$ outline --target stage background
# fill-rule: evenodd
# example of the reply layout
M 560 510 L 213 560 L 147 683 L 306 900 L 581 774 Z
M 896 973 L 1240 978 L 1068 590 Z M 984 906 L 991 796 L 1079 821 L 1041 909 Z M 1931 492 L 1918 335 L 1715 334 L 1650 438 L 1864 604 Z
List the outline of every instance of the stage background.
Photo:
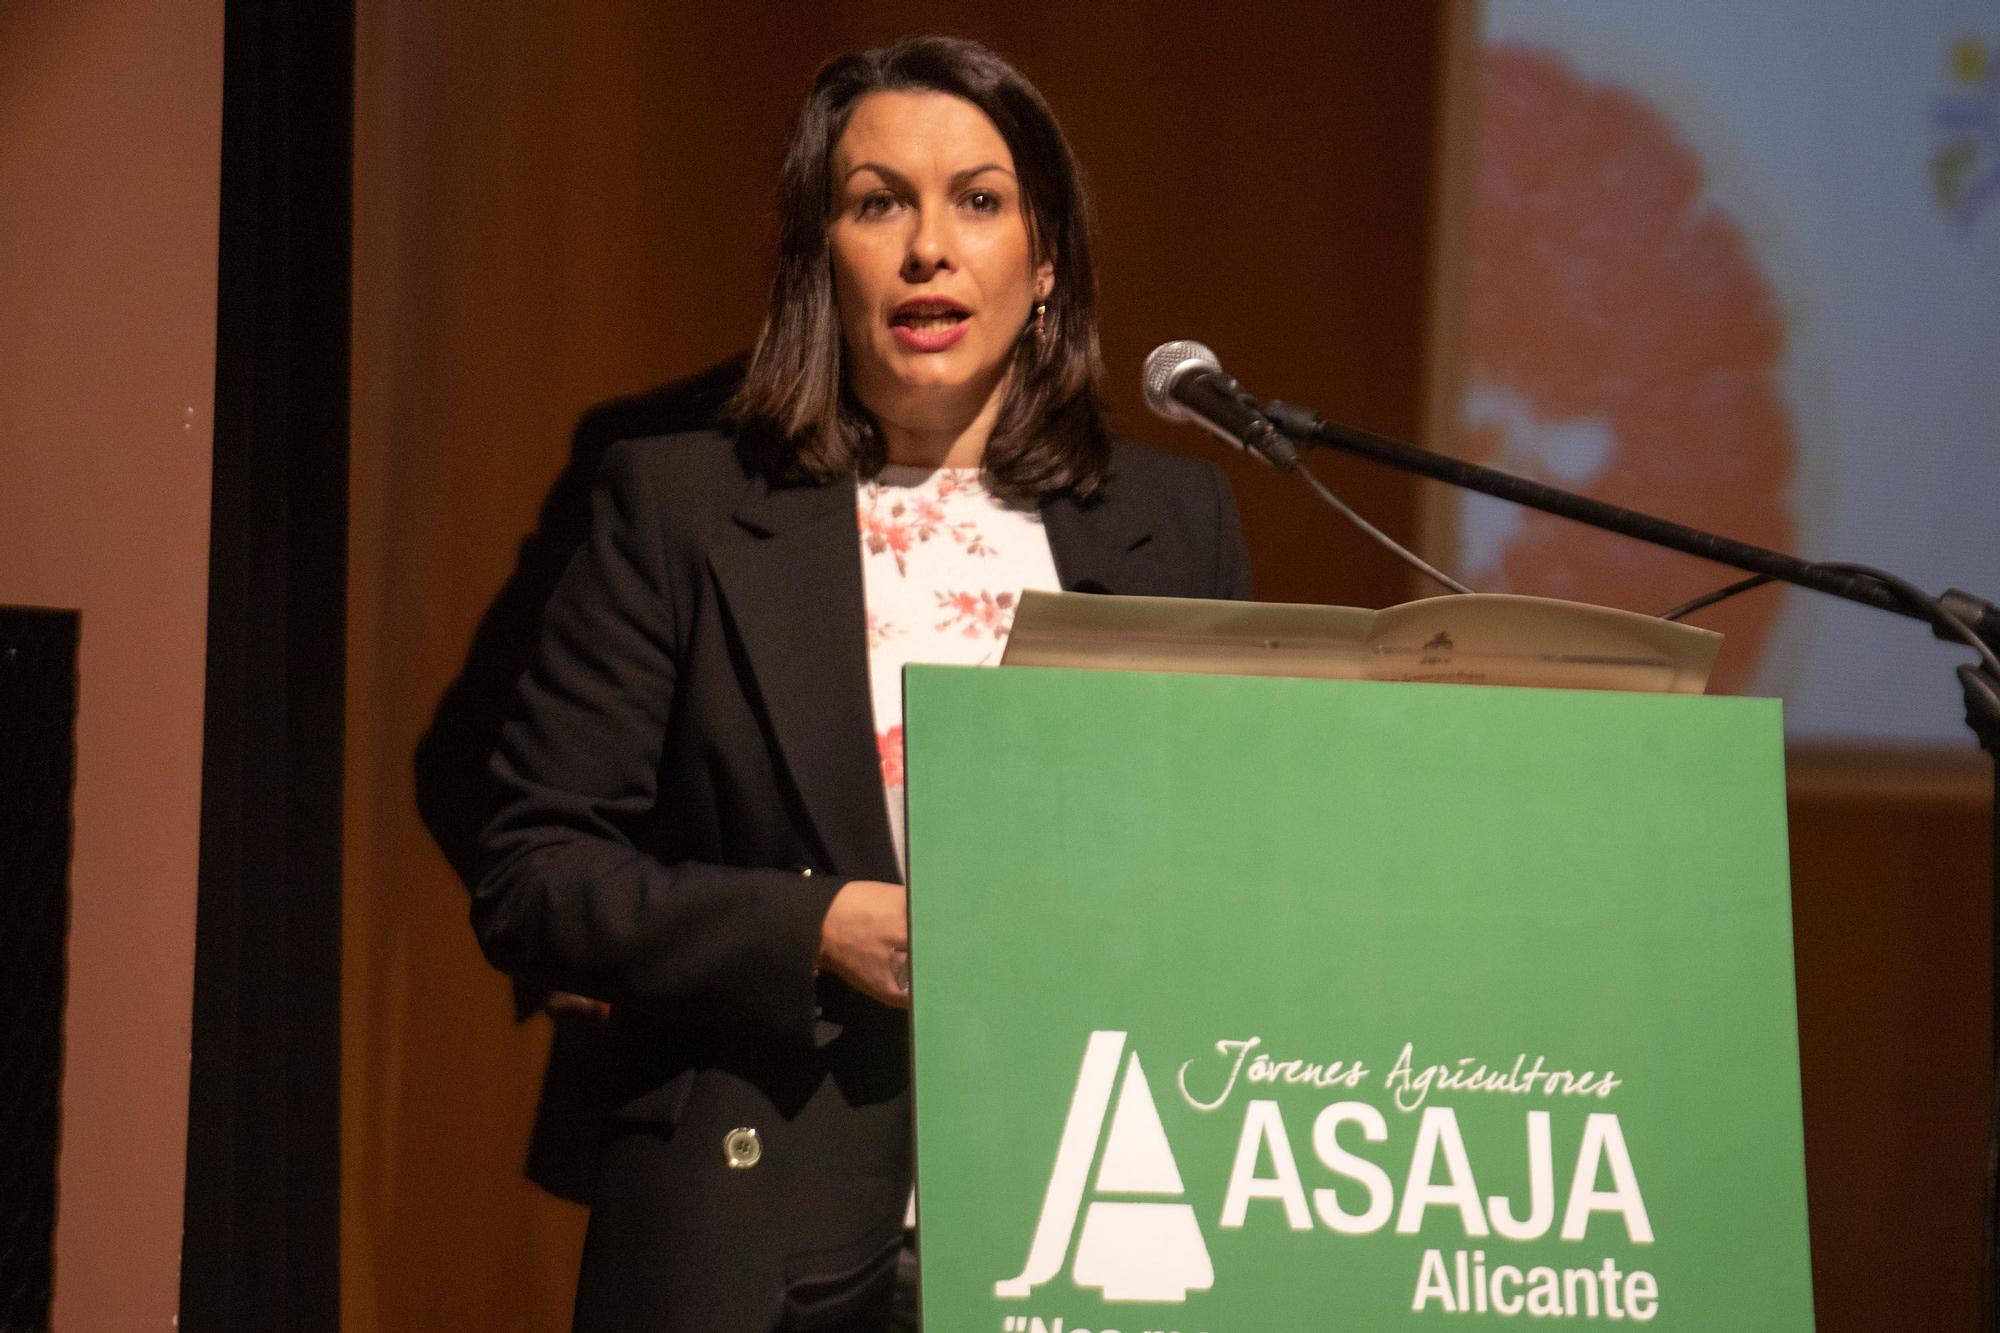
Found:
M 1200 337 L 1255 388 L 1395 436 L 1448 439 L 1465 219 L 1463 91 L 1477 36 L 1474 11 L 1461 6 L 1245 4 L 1219 26 L 1213 8 L 1178 2 L 1139 8 L 890 3 L 541 6 L 456 7 L 361 0 L 357 33 L 352 493 L 343 1052 L 343 1325 L 351 1330 L 566 1328 L 583 1214 L 538 1192 L 520 1176 L 549 1033 L 544 1018 L 515 1024 L 510 986 L 478 958 L 461 889 L 416 816 L 410 757 L 591 404 L 685 375 L 746 346 L 757 325 L 772 244 L 768 197 L 781 135 L 813 67 L 827 55 L 920 27 L 947 27 L 995 44 L 1037 79 L 1063 118 L 1098 192 L 1107 363 L 1129 432 L 1198 454 L 1214 446 L 1145 416 L 1135 386 L 1143 353 L 1168 338 Z M 1985 798 L 1976 766 L 1870 749 L 1795 764 L 1793 830 L 1807 1144 L 1821 1328 L 1969 1327 L 1973 1305 L 1986 1047 Z M 1382 604 L 1416 594 L 1400 569 L 1279 479 L 1231 460 L 1264 598 Z M 1392 533 L 1414 538 L 1424 497 L 1411 481 L 1335 460 L 1323 473 Z
M 178 1310 L 201 780 L 222 112 L 223 0 L 168 5 L 0 5 L 0 602 L 82 609 L 55 1258 L 54 1327 L 66 1330 L 168 1329 Z
M 1463 115 L 1454 124 L 1470 190 L 1461 225 L 1456 411 L 1440 421 L 1463 455 L 1770 547 L 1881 566 L 1930 589 L 2000 587 L 1993 500 L 2000 486 L 2000 4 L 1993 0 L 1917 0 L 1891 8 L 1864 0 L 1573 4 L 1555 0 L 1490 0 L 1465 64 Z M 1730 635 L 1717 675 L 1725 687 L 1783 698 L 1794 739 L 1961 745 L 1966 732 L 1950 669 L 1963 655 L 1892 616 L 1778 586 L 1757 591 L 1695 618 Z M 1432 546 L 1474 587 L 1592 600 L 1657 613 L 1736 578 L 1733 572 L 1476 495 L 1445 496 Z

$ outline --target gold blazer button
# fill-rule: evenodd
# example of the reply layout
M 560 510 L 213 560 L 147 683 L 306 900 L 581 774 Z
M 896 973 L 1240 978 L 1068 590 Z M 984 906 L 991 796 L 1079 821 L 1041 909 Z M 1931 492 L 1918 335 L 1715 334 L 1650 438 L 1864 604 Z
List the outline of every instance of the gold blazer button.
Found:
M 726 1165 L 731 1169 L 740 1170 L 755 1167 L 761 1159 L 763 1151 L 760 1136 L 755 1128 L 744 1127 L 731 1130 L 724 1136 L 723 1147 Z

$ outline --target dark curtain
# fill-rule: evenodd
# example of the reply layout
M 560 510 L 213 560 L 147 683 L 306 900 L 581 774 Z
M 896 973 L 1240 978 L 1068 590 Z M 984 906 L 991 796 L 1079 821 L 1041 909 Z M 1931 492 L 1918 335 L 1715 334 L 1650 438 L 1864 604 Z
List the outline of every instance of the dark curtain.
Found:
M 53 1286 L 53 1251 L 70 893 L 80 617 L 78 611 L 0 605 L 0 1329 L 21 1333 L 49 1329 Z
M 226 3 L 217 366 L 204 771 L 180 1327 L 189 1331 L 338 1328 L 340 899 L 353 43 L 352 6 Z

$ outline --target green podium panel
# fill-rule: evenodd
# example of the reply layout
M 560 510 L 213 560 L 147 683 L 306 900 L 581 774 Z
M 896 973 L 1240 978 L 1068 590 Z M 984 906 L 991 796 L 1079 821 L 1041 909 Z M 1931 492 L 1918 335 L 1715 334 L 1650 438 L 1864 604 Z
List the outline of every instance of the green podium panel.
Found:
M 916 1106 L 924 1325 L 938 1333 L 1261 1333 L 1467 1325 L 1646 1323 L 1665 1329 L 1782 1331 L 1812 1327 L 1778 705 L 1768 700 L 1147 674 L 914 667 L 906 675 Z

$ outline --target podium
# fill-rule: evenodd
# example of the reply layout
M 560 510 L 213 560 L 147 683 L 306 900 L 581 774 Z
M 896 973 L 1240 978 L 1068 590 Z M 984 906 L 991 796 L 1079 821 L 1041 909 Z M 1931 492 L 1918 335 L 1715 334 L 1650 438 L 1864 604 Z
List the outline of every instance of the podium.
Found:
M 1276 1333 L 1575 1322 L 1772 1331 L 1812 1328 L 1779 709 L 1768 699 L 1071 670 L 913 667 L 905 673 L 917 1165 L 924 1327 L 949 1333 Z

